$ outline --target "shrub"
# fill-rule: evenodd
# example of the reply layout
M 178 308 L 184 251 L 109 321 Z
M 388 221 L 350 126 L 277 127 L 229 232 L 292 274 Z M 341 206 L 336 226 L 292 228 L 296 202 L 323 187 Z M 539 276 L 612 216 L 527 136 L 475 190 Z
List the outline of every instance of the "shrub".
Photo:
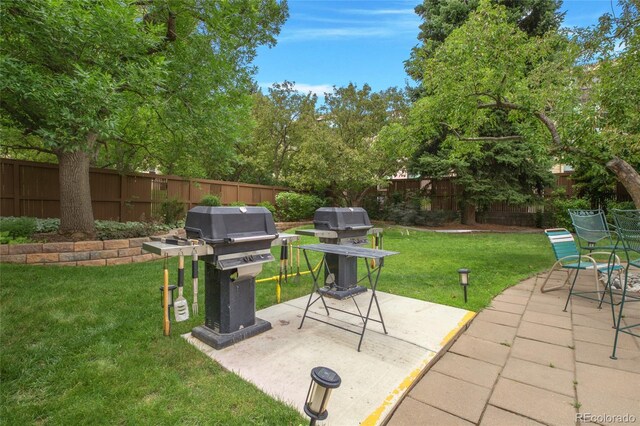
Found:
M 36 219 L 36 223 L 37 227 L 36 232 L 41 233 L 51 233 L 58 232 L 60 223 L 60 219 L 56 218 L 47 218 L 45 219 Z
M 184 213 L 185 207 L 183 203 L 178 199 L 168 199 L 163 201 L 160 206 L 160 213 L 164 224 L 171 226 L 177 226 L 178 221 L 184 217 Z
M 302 194 L 291 192 L 282 192 L 276 195 L 277 220 L 282 221 L 294 221 L 308 219 L 312 217 L 316 209 L 323 205 L 323 200 L 316 196 L 307 194 Z
M 23 244 L 32 242 L 31 240 L 25 237 L 20 237 L 14 238 L 10 236 L 8 232 L 4 231 L 0 231 L 0 244 Z
M 153 235 L 164 231 L 168 231 L 172 228 L 167 225 L 155 223 L 137 222 L 129 222 L 103 221 L 95 221 L 97 237 L 102 240 L 135 238 Z
M 227 205 L 230 206 L 235 206 L 242 207 L 246 206 L 246 203 L 238 201 L 234 202 L 232 202 Z
M 24 238 L 30 238 L 37 230 L 36 218 L 28 217 L 5 217 L 0 219 L 0 231 L 6 233 L 7 236 L 13 239 Z
M 566 198 L 562 192 L 554 192 L 551 199 L 548 200 L 545 207 L 545 212 L 549 211 L 543 222 L 550 221 L 550 223 L 544 223 L 544 227 L 551 227 L 566 228 L 571 232 L 575 232 L 567 209 L 591 209 L 590 204 L 588 200 L 580 198 Z
M 257 206 L 264 207 L 271 212 L 272 215 L 275 219 L 276 214 L 276 210 L 275 206 L 268 201 L 263 201 L 265 202 L 258 203 Z
M 616 201 L 609 201 L 607 204 L 607 220 L 610 225 L 614 223 L 613 217 L 611 212 L 613 209 L 620 210 L 632 210 L 636 209 L 635 204 L 631 201 L 624 201 L 620 202 Z
M 362 202 L 362 207 L 367 211 L 368 215 L 371 220 L 384 220 L 388 219 L 388 210 L 385 205 L 381 203 L 376 195 L 371 195 L 364 198 Z
M 209 194 L 204 196 L 200 202 L 200 205 L 205 206 L 221 206 L 222 204 L 220 198 L 215 195 Z

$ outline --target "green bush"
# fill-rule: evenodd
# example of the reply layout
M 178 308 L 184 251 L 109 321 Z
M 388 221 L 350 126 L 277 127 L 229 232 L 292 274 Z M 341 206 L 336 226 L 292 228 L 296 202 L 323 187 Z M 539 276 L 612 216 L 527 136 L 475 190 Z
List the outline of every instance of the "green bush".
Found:
M 97 237 L 102 240 L 135 238 L 148 236 L 167 231 L 172 227 L 164 224 L 141 222 L 131 222 L 103 221 L 98 221 L 95 221 Z
M 23 244 L 32 242 L 29 238 L 23 237 L 19 237 L 15 238 L 11 237 L 7 231 L 0 231 L 0 244 Z
M 242 207 L 246 206 L 246 203 L 238 201 L 234 202 L 232 202 L 227 205 L 229 206 L 233 206 Z
M 609 224 L 614 224 L 612 213 L 611 213 L 613 209 L 620 210 L 632 210 L 636 209 L 635 204 L 631 201 L 624 201 L 620 202 L 616 201 L 609 201 L 607 204 L 607 220 Z
M 37 228 L 36 231 L 38 233 L 51 233 L 58 232 L 60 223 L 60 219 L 56 218 L 47 218 L 43 219 L 37 218 L 36 223 Z
M 543 227 L 548 228 L 550 227 L 565 228 L 571 232 L 575 232 L 568 212 L 568 209 L 590 209 L 591 207 L 588 200 L 580 198 L 567 198 L 561 193 L 554 193 L 551 198 L 545 204 L 545 213 L 543 223 Z
M 280 192 L 276 196 L 277 220 L 286 222 L 302 220 L 312 218 L 315 210 L 323 205 L 323 200 L 316 196 L 307 194 L 302 194 L 291 192 Z
M 0 219 L 0 232 L 4 232 L 9 237 L 13 239 L 24 238 L 30 238 L 37 230 L 36 218 L 28 217 L 5 217 Z
M 275 219 L 276 214 L 276 210 L 275 206 L 268 201 L 263 201 L 265 202 L 258 203 L 257 206 L 264 207 L 271 212 L 272 215 Z
M 183 203 L 178 199 L 172 198 L 174 199 L 168 199 L 163 201 L 160 206 L 160 213 L 164 224 L 171 226 L 177 226 L 178 221 L 184 217 L 185 211 L 185 207 Z
M 221 198 L 215 195 L 209 194 L 204 196 L 200 202 L 200 205 L 205 206 L 221 206 L 222 204 L 220 199 Z
M 368 215 L 371 220 L 388 220 L 388 210 L 385 205 L 379 202 L 377 195 L 371 195 L 364 198 L 362 202 L 362 207 L 367 211 Z

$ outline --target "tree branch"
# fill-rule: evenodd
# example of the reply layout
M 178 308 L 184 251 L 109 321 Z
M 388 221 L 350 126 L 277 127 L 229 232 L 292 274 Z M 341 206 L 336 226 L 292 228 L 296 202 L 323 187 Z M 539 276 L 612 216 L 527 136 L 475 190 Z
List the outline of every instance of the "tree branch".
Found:
M 527 112 L 533 115 L 546 126 L 551 135 L 553 143 L 557 146 L 563 147 L 561 139 L 554 122 L 547 116 L 544 113 L 536 111 L 532 111 L 525 107 L 524 106 L 505 101 L 499 99 L 494 103 L 490 103 L 478 104 L 478 109 L 494 109 L 515 110 Z
M 520 141 L 523 139 L 522 136 L 516 135 L 504 136 L 494 137 L 490 136 L 468 137 L 464 137 L 457 131 L 446 123 L 442 122 L 441 123 L 449 128 L 456 136 L 459 140 L 464 141 L 486 141 L 490 142 L 507 141 Z

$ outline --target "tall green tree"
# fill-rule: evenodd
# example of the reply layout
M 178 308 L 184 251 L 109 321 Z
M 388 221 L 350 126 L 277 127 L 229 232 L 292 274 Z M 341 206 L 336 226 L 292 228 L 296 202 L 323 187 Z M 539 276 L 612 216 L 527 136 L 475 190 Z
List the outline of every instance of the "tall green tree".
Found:
M 367 83 L 361 89 L 352 83 L 345 87 L 334 87 L 333 92 L 325 94 L 325 105 L 320 109 L 323 127 L 301 147 L 299 156 L 300 160 L 295 162 L 290 180 L 290 185 L 303 189 L 322 191 L 337 204 L 356 206 L 361 204 L 364 198 L 371 189 L 402 168 L 408 154 L 404 133 L 401 123 L 405 120 L 408 107 L 407 98 L 403 92 L 393 88 L 375 93 Z
M 50 153 L 58 158 L 60 173 L 61 232 L 94 234 L 89 177 L 89 164 L 99 160 L 125 164 L 129 157 L 146 158 L 150 167 L 158 159 L 169 172 L 189 167 L 191 161 L 204 155 L 212 158 L 208 166 L 215 168 L 217 156 L 225 155 L 244 120 L 238 118 L 249 113 L 246 95 L 251 84 L 252 62 L 257 45 L 275 43 L 275 37 L 287 15 L 286 4 L 271 0 L 236 0 L 224 2 L 204 2 L 196 0 L 103 1 L 8 0 L 1 2 L 0 27 L 0 123 L 12 150 L 30 149 Z
M 580 106 L 562 122 L 574 143 L 563 151 L 566 161 L 575 165 L 580 174 L 597 180 L 591 183 L 602 182 L 606 185 L 613 176 L 623 184 L 636 205 L 640 209 L 640 176 L 637 172 L 640 167 L 640 23 L 639 2 L 635 0 L 625 0 L 620 2 L 622 12 L 617 16 L 607 13 L 601 17 L 597 26 L 577 31 L 583 52 L 580 62 L 584 71 L 581 82 L 584 92 Z M 589 193 L 592 189 L 584 191 Z
M 461 137 L 460 129 L 445 119 L 435 123 L 430 132 L 413 131 L 418 147 L 411 165 L 413 171 L 435 177 L 454 173 L 463 188 L 462 217 L 463 223 L 474 224 L 476 208 L 484 208 L 493 202 L 502 201 L 513 203 L 526 203 L 541 193 L 541 188 L 550 182 L 549 161 L 535 145 L 535 141 L 518 134 L 519 130 L 503 110 L 485 110 L 483 121 L 475 126 L 476 135 L 469 141 L 469 136 Z M 419 90 L 414 92 L 414 97 L 431 99 L 418 101 L 414 113 L 414 121 L 424 114 L 432 114 L 432 109 L 424 111 L 424 106 L 437 98 L 433 91 L 443 87 L 441 76 L 428 68 L 458 27 L 464 27 L 477 33 L 487 30 L 487 24 L 475 21 L 476 28 L 471 28 L 467 20 L 480 5 L 480 1 L 427 0 L 415 10 L 425 19 L 419 38 L 424 42 L 412 51 L 412 58 L 406 63 L 408 72 L 422 83 Z M 543 34 L 557 29 L 563 16 L 557 9 L 561 2 L 554 0 L 515 1 L 494 1 L 490 3 L 501 7 L 504 23 L 519 31 L 524 40 L 528 38 L 540 38 Z M 514 140 L 520 140 L 518 150 L 507 146 Z M 509 46 L 501 46 L 503 56 L 508 54 Z M 457 142 L 464 139 L 466 143 L 464 147 L 457 146 Z M 526 74 L 529 70 L 525 68 L 521 71 Z
M 316 110 L 317 96 L 309 92 L 305 94 L 297 91 L 294 83 L 287 81 L 281 83 L 275 83 L 267 91 L 266 95 L 259 92 L 253 96 L 252 116 L 255 122 L 251 139 L 251 143 L 241 150 L 243 161 L 238 170 L 245 181 L 249 181 L 267 184 L 286 184 L 293 162 L 305 160 L 299 158 L 300 147 L 317 131 L 317 127 L 321 125 L 317 120 L 318 116 Z
M 575 121 L 576 117 L 586 118 L 581 112 L 582 87 L 578 83 L 585 67 L 575 65 L 580 52 L 579 46 L 558 33 L 550 32 L 541 37 L 530 37 L 509 22 L 504 8 L 491 5 L 488 1 L 481 1 L 478 10 L 471 14 L 467 22 L 453 32 L 425 65 L 426 72 L 424 82 L 430 95 L 416 102 L 414 123 L 420 133 L 428 138 L 440 134 L 443 124 L 456 132 L 446 138 L 455 153 L 475 149 L 468 143 L 480 140 L 509 141 L 515 144 L 528 143 L 538 159 L 547 154 L 557 158 L 569 154 L 586 156 L 607 166 L 632 194 L 634 190 L 636 171 L 624 158 L 606 150 L 600 158 L 589 154 L 592 147 L 588 139 L 578 137 L 571 127 L 557 124 Z M 512 135 L 492 137 L 482 136 L 481 130 L 492 122 L 495 111 L 504 112 L 515 131 Z M 611 165 L 620 165 L 624 172 Z
M 425 0 L 414 9 L 422 20 L 418 36 L 419 44 L 412 49 L 411 56 L 405 63 L 406 72 L 416 81 L 421 81 L 424 73 L 424 61 L 432 57 L 437 49 L 445 40 L 452 31 L 462 25 L 467 19 L 470 13 L 478 8 L 480 0 Z M 558 12 L 563 0 L 494 0 L 493 3 L 505 6 L 508 20 L 516 25 L 529 36 L 540 36 L 551 30 L 558 29 L 565 14 Z

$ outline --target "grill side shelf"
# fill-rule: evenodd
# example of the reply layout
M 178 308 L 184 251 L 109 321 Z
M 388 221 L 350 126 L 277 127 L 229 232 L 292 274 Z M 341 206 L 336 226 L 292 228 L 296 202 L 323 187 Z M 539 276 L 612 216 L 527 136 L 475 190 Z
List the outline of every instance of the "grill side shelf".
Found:
M 186 256 L 192 255 L 194 252 L 200 256 L 209 255 L 213 254 L 213 247 L 209 245 L 183 245 L 185 246 L 163 243 L 158 241 L 144 242 L 142 248 L 145 251 L 163 256 L 165 255 L 170 257 L 182 254 Z

